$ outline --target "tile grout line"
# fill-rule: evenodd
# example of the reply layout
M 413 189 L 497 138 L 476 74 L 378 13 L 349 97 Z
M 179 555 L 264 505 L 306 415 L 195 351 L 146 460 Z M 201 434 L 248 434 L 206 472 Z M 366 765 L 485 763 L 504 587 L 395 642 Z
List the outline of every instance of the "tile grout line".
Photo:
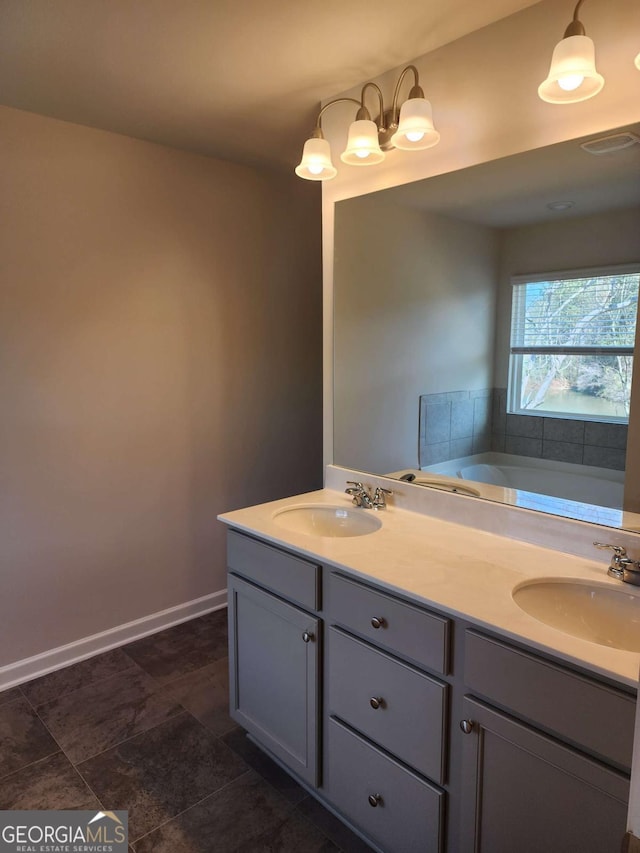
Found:
M 45 705 L 65 699 L 80 691 L 89 688 L 94 688 L 110 680 L 125 674 L 130 673 L 135 669 L 140 670 L 143 674 L 148 675 L 137 663 L 133 662 L 132 665 L 120 671 L 111 674 L 99 679 L 87 683 L 66 692 L 64 692 L 52 698 L 36 704 L 25 696 L 31 705 L 36 711 Z M 60 670 L 62 673 L 64 670 Z
M 126 743 L 142 735 L 147 734 L 157 728 L 175 720 L 184 714 L 189 714 L 189 711 L 180 704 L 182 703 L 178 703 L 182 709 L 172 716 L 153 725 L 148 728 L 134 734 L 116 743 L 111 744 L 98 752 L 84 758 L 76 764 L 72 760 L 66 753 L 63 748 L 62 750 L 71 763 L 76 767 Z
M 55 743 L 58 748 L 54 751 L 38 758 L 6 774 L 0 776 L 0 782 L 4 782 L 12 776 L 25 770 L 56 755 L 61 754 L 68 760 L 68 758 L 56 740 Z
M 21 690 L 21 697 L 17 698 L 24 698 L 35 711 L 41 707 L 68 697 L 82 690 L 104 684 L 105 682 L 131 672 L 136 669 L 145 675 L 153 681 L 157 689 L 152 692 L 154 693 L 170 686 L 180 679 L 192 676 L 217 662 L 225 659 L 226 655 L 185 673 L 181 673 L 171 680 L 164 683 L 156 676 L 147 671 L 141 664 L 131 658 L 131 665 L 122 670 L 118 671 L 99 679 L 87 683 L 39 703 L 35 703 Z M 31 682 L 25 682 L 26 685 Z M 58 670 L 61 672 L 65 670 Z M 17 701 L 17 699 L 11 701 Z
M 67 754 L 61 745 L 60 750 L 75 768 L 76 767 L 105 753 L 144 734 L 147 734 L 155 729 L 172 721 L 185 714 L 189 716 L 197 723 L 201 726 L 213 737 L 237 755 L 228 745 L 224 743 L 221 736 L 214 733 L 187 708 L 180 702 L 176 699 L 176 704 L 182 709 L 166 719 L 159 722 L 122 740 L 112 744 L 76 763 Z M 227 731 L 223 732 L 222 736 L 227 734 L 234 729 L 232 728 Z
M 225 746 L 235 755 L 239 754 L 222 740 L 222 736 L 215 734 L 187 708 L 180 702 L 176 701 L 176 704 L 180 706 L 181 710 L 164 720 L 162 720 L 158 723 L 132 735 L 109 745 L 99 751 L 89 755 L 76 763 L 68 756 L 63 747 L 60 747 L 60 750 L 73 766 L 77 768 L 80 764 L 84 764 L 87 761 L 91 761 L 106 752 L 143 735 L 148 734 L 159 727 L 167 724 L 186 714 L 213 737 Z M 228 732 L 223 732 L 222 735 L 228 734 Z M 233 732 L 233 729 L 228 730 Z
M 53 699 L 35 706 L 31 701 L 24 697 L 36 715 L 70 763 L 75 767 L 79 764 L 92 759 L 111 749 L 121 745 L 132 739 L 172 720 L 184 713 L 191 713 L 178 699 L 173 700 L 181 710 L 162 721 L 113 743 L 98 751 L 81 759 L 81 761 L 75 762 L 53 734 L 39 713 L 38 709 L 57 701 L 58 699 Z M 133 667 L 98 681 L 89 684 L 70 692 L 58 698 L 66 698 L 83 689 L 105 683 L 111 679 L 132 671 Z M 150 692 L 148 696 L 154 696 L 165 688 L 159 684 L 156 689 Z M 157 684 L 156 680 L 137 664 L 135 666 Z M 194 717 L 200 725 L 204 725 L 198 720 Z
M 154 725 L 133 734 L 109 745 L 95 753 L 82 758 L 82 760 L 77 762 L 73 760 L 62 745 L 58 741 L 40 715 L 37 709 L 52 702 L 58 701 L 54 699 L 36 706 L 25 697 L 25 699 L 28 703 L 42 724 L 58 746 L 58 750 L 62 752 L 74 768 L 86 761 L 91 760 L 102 754 L 127 742 L 142 734 L 148 733 L 157 727 L 175 719 L 185 713 L 189 714 L 197 723 L 205 728 L 214 737 L 221 739 L 212 732 L 178 700 L 174 700 L 176 705 L 181 709 L 166 719 Z M 94 684 L 103 683 L 108 680 L 115 677 L 121 673 L 117 673 L 115 676 L 111 676 L 98 682 L 94 682 Z M 149 695 L 154 695 L 164 688 L 160 685 L 157 690 L 152 691 Z M 76 690 L 64 695 L 68 697 L 78 690 Z M 85 687 L 93 686 L 91 683 Z M 125 671 L 130 672 L 132 668 Z M 196 673 L 198 670 L 194 670 Z M 139 667 L 143 672 L 142 668 Z M 226 734 L 227 732 L 222 733 Z
M 222 736 L 214 735 L 210 732 L 215 739 L 224 746 L 247 766 L 246 770 L 238 776 L 206 795 L 202 798 L 161 823 L 131 843 L 136 844 L 141 840 L 179 817 L 235 783 L 240 779 L 251 773 L 259 777 L 261 781 L 275 792 L 290 808 L 289 817 L 295 812 L 310 825 L 315 827 L 327 840 L 331 841 L 322 828 L 317 825 L 309 818 L 297 809 L 300 803 L 293 803 L 267 779 L 247 762 L 243 756 L 225 742 Z M 211 731 L 186 708 L 185 712 L 208 731 Z
M 206 795 L 196 802 L 177 813 L 173 816 L 163 821 L 155 827 L 137 838 L 132 843 L 136 844 L 140 841 L 178 818 L 195 807 L 200 805 L 213 796 L 218 794 L 240 779 L 244 777 L 251 772 L 257 772 L 247 765 L 247 770 L 232 780 Z
M 88 782 L 83 775 L 79 770 L 76 765 L 70 762 L 73 769 L 93 796 L 94 796 L 99 804 L 102 811 L 106 811 L 103 801 L 97 793 Z

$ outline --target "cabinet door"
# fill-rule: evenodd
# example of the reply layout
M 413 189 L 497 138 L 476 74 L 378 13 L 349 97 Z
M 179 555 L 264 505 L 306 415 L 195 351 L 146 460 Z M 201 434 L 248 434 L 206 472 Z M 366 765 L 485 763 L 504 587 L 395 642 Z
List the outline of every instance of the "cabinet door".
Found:
M 629 782 L 627 777 L 466 696 L 464 700 L 464 720 L 472 723 L 471 732 L 464 737 L 463 810 L 463 853 L 577 853 L 618 853 L 625 832 Z M 588 709 L 578 708 L 575 713 L 588 713 Z
M 235 576 L 229 574 L 229 644 L 231 716 L 275 756 L 306 781 L 318 785 L 318 745 L 320 620 Z

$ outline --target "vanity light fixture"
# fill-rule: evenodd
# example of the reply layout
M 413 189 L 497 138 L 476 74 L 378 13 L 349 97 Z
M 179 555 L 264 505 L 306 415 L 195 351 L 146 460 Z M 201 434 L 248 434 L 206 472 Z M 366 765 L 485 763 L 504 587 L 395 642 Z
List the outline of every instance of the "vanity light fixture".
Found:
M 550 103 L 573 103 L 585 100 L 594 96 L 601 90 L 604 84 L 604 78 L 596 71 L 594 42 L 586 35 L 584 26 L 578 18 L 578 11 L 584 0 L 579 0 L 574 11 L 573 19 L 566 29 L 563 38 L 556 46 L 553 52 L 548 78 L 538 87 L 539 98 Z
M 362 88 L 360 101 L 347 97 L 337 98 L 325 104 L 320 111 L 312 137 L 305 143 L 301 162 L 295 169 L 296 174 L 303 179 L 322 181 L 335 177 L 337 171 L 332 162 L 329 142 L 323 136 L 321 122 L 324 112 L 336 103 L 351 102 L 358 105 L 355 121 L 349 126 L 347 146 L 340 159 L 348 165 L 367 166 L 383 162 L 386 151 L 396 148 L 404 150 L 422 150 L 436 145 L 440 137 L 434 126 L 431 106 L 419 84 L 418 72 L 415 66 L 409 65 L 402 71 L 395 87 L 391 109 L 385 112 L 382 92 L 374 82 L 366 82 Z M 366 92 L 370 87 L 377 93 L 379 104 L 379 114 L 374 122 L 364 102 Z M 401 84 L 409 72 L 414 74 L 414 83 L 408 97 L 399 110 L 399 95 Z
M 637 69 L 640 70 L 640 53 L 638 53 L 635 58 L 634 63 Z
M 383 97 L 380 89 L 376 84 L 369 82 L 362 87 L 360 107 L 357 112 L 355 121 L 351 123 L 348 133 L 347 147 L 340 157 L 343 162 L 350 165 L 365 166 L 374 165 L 383 161 L 385 156 L 380 146 L 379 135 L 379 126 L 372 120 L 369 112 L 364 103 L 365 93 L 368 87 L 375 89 L 378 95 L 380 106 L 380 114 L 384 115 Z
M 390 140 L 393 147 L 403 150 L 423 150 L 434 146 L 440 141 L 440 134 L 434 128 L 431 103 L 425 98 L 424 93 L 419 84 L 418 72 L 415 66 L 409 65 L 402 72 L 395 87 L 390 117 L 389 127 L 391 132 L 395 129 Z M 405 77 L 408 72 L 414 72 L 414 84 L 410 91 L 408 99 L 403 103 L 398 117 L 398 102 L 400 87 Z

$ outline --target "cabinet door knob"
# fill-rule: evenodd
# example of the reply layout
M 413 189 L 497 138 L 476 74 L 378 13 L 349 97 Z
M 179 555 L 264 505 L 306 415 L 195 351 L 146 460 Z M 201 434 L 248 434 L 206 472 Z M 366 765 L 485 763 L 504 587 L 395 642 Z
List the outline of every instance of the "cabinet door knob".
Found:
M 373 617 L 371 620 L 371 626 L 375 629 L 379 629 L 385 627 L 386 625 L 385 619 L 382 617 Z
M 464 734 L 469 734 L 473 731 L 474 725 L 472 720 L 464 719 L 460 721 L 460 727 Z
M 378 805 L 382 803 L 382 796 L 379 794 L 371 794 L 368 798 L 369 805 L 374 808 L 378 806 Z
M 376 710 L 382 707 L 384 703 L 383 697 L 372 697 L 370 700 L 370 706 L 375 710 Z
M 302 638 L 305 643 L 307 643 L 311 642 L 314 638 L 314 634 L 311 632 L 305 630 L 302 635 Z

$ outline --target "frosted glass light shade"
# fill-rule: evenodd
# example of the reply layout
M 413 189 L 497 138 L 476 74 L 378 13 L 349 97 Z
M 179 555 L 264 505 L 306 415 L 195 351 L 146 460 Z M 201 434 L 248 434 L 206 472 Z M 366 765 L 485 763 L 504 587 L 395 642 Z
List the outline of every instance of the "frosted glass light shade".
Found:
M 557 44 L 554 50 L 548 77 L 538 88 L 538 93 L 541 99 L 550 103 L 574 103 L 593 97 L 601 90 L 604 84 L 604 78 L 596 71 L 594 42 L 586 35 L 574 35 L 563 39 Z
M 401 108 L 398 128 L 391 138 L 391 143 L 397 148 L 403 150 L 420 150 L 432 147 L 440 141 L 440 135 L 435 129 L 433 124 L 432 109 L 430 102 L 424 98 L 411 98 L 404 102 Z
M 640 54 L 639 52 L 635 58 L 634 62 L 637 69 L 640 70 Z
M 374 121 L 363 119 L 352 122 L 349 128 L 347 146 L 340 159 L 345 163 L 351 165 L 365 166 L 377 164 L 384 160 L 384 154 L 380 148 L 378 138 L 378 129 Z
M 300 177 L 307 180 L 321 181 L 328 180 L 335 177 L 337 173 L 337 169 L 332 165 L 330 146 L 329 141 L 323 138 L 314 137 L 307 140 L 305 143 L 301 162 L 295 169 L 295 173 Z

